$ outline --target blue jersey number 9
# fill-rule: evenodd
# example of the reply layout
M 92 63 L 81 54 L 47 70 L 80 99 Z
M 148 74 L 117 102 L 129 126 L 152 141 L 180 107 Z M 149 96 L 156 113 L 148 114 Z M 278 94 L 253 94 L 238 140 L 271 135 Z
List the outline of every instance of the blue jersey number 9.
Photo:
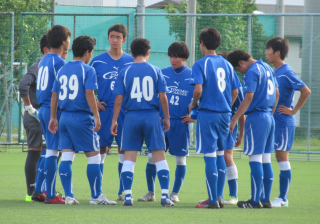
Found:
M 268 87 L 267 92 L 269 95 L 273 95 L 274 91 L 274 86 L 272 80 L 268 79 Z M 267 71 L 267 77 L 270 77 L 271 76 L 269 71 Z
M 146 101 L 150 101 L 153 99 L 154 91 L 153 81 L 151 77 L 149 76 L 145 76 L 142 81 L 142 91 L 141 93 L 140 83 L 140 79 L 141 78 L 137 77 L 134 78 L 131 92 L 130 97 L 131 95 L 131 99 L 137 99 L 137 102 L 141 102 L 142 96 Z
M 72 91 L 73 91 L 73 93 L 69 93 L 69 97 L 67 97 L 71 100 L 74 100 L 76 97 L 78 92 L 79 86 L 78 79 L 76 75 L 72 75 L 69 80 L 69 83 L 68 80 L 68 79 L 66 75 L 62 75 L 59 79 L 60 85 L 60 89 L 61 87 L 62 93 L 60 90 L 59 95 L 59 99 L 62 100 L 66 99 L 67 94 L 68 90 L 69 89 Z M 67 87 L 67 83 L 69 87 L 68 89 Z

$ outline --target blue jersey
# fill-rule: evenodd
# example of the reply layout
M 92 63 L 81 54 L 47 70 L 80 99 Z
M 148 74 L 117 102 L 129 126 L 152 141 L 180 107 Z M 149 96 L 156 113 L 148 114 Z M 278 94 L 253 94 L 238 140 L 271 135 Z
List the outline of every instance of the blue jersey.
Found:
M 292 69 L 288 64 L 284 64 L 274 72 L 274 74 L 279 86 L 280 97 L 279 98 L 277 110 L 280 105 L 283 105 L 289 108 L 293 108 L 293 103 L 294 91 L 298 89 L 300 89 L 307 85 L 305 85 L 305 83 L 300 80 Z M 276 109 L 274 115 L 275 121 L 277 126 L 296 126 L 295 116 L 291 114 L 291 116 L 283 114 L 279 114 Z
M 169 107 L 169 113 L 171 119 L 181 119 L 181 117 L 188 114 L 188 107 L 191 102 L 193 95 L 194 86 L 190 84 L 191 73 L 191 69 L 185 66 L 174 70 L 171 66 L 161 70 L 166 81 L 167 85 L 167 90 L 166 94 L 168 99 Z M 161 109 L 161 117 L 164 117 L 163 111 Z
M 236 113 L 238 109 L 244 98 L 243 91 L 243 89 L 240 81 L 236 73 L 234 74 L 236 82 L 236 86 L 238 86 L 238 95 L 233 105 L 232 106 L 232 116 Z
M 273 71 L 269 65 L 265 63 L 261 59 L 251 64 L 249 68 L 244 77 L 243 82 L 243 87 L 244 93 L 249 92 L 255 92 L 251 103 L 247 109 L 245 114 L 252 112 L 259 111 L 264 112 L 271 111 L 275 104 L 276 98 L 276 87 L 278 87 L 277 81 L 274 77 Z
M 54 84 L 53 91 L 58 93 L 58 103 L 59 107 L 62 111 L 75 112 L 83 111 L 92 114 L 92 112 L 87 101 L 86 96 L 86 89 L 97 89 L 97 82 L 95 70 L 90 66 L 81 61 L 72 61 L 63 66 L 58 73 L 57 78 Z
M 52 89 L 54 82 L 57 76 L 57 73 L 60 69 L 66 62 L 57 54 L 53 54 L 49 53 L 43 57 L 39 64 L 39 69 L 37 79 L 37 101 L 39 106 L 46 106 L 50 107 L 51 103 Z
M 200 98 L 199 109 L 197 110 L 208 110 L 221 113 L 230 112 L 232 111 L 232 90 L 237 89 L 236 82 L 234 75 L 234 70 L 231 64 L 220 55 L 208 55 L 203 58 L 195 62 L 192 68 L 192 76 L 189 84 L 202 84 L 202 94 Z
M 116 60 L 111 57 L 107 51 L 97 56 L 91 61 L 90 65 L 95 68 L 97 76 L 98 87 L 99 87 L 98 91 L 99 101 L 107 103 L 106 107 L 111 107 L 112 109 L 114 104 L 115 98 L 115 94 L 113 93 L 114 87 L 115 82 L 118 76 L 118 74 L 123 68 L 127 66 L 133 62 L 132 56 L 124 52 L 120 58 Z
M 114 90 L 114 94 L 119 95 L 123 95 L 124 99 L 123 104 L 126 110 L 130 111 L 147 110 L 159 110 L 160 106 L 160 102 L 158 94 L 162 92 L 166 92 L 166 83 L 164 79 L 163 75 L 160 69 L 154 66 L 147 62 L 142 63 L 134 63 L 121 71 L 116 81 Z

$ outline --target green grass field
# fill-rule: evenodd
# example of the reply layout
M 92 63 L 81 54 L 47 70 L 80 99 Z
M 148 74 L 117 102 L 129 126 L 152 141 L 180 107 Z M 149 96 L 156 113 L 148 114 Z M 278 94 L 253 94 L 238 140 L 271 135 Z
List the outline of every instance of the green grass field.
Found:
M 207 198 L 203 157 L 192 154 L 187 160 L 188 167 L 186 178 L 179 195 L 181 202 L 170 208 L 160 207 L 160 186 L 156 181 L 156 201 L 143 203 L 135 201 L 133 207 L 124 207 L 121 202 L 114 206 L 97 206 L 89 205 L 90 191 L 86 175 L 86 168 L 87 160 L 83 154 L 77 154 L 73 167 L 73 183 L 75 195 L 81 203 L 77 206 L 57 205 L 45 205 L 41 203 L 24 201 L 26 191 L 24 169 L 26 154 L 17 149 L 10 148 L 7 152 L 0 152 L 0 184 L 1 188 L 0 201 L 0 223 L 212 223 L 216 222 L 225 223 L 320 223 L 320 197 L 318 193 L 320 182 L 320 167 L 318 162 L 291 162 L 293 177 L 289 194 L 289 208 L 261 209 L 257 210 L 241 209 L 234 206 L 226 206 L 221 210 L 197 209 L 193 208 L 200 199 Z M 111 155 L 106 158 L 103 186 L 104 194 L 110 199 L 116 200 L 118 188 L 117 166 L 118 160 L 118 155 Z M 245 155 L 240 159 L 235 159 L 239 172 L 239 199 L 244 200 L 248 199 L 250 195 L 250 180 L 248 160 Z M 145 177 L 145 167 L 147 160 L 147 156 L 139 156 L 135 168 L 135 173 L 133 185 L 133 197 L 136 199 L 147 192 Z M 278 181 L 279 169 L 276 161 L 272 161 L 275 177 L 271 199 L 278 196 L 279 183 Z M 175 164 L 174 158 L 168 154 L 167 158 L 171 171 L 171 189 L 173 183 Z M 63 192 L 59 177 L 57 183 L 57 190 Z M 228 187 L 226 183 L 224 198 L 228 196 Z

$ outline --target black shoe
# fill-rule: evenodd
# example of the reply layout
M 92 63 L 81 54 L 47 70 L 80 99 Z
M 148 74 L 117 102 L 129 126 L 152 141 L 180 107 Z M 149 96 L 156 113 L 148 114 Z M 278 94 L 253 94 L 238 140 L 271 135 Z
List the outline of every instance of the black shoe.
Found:
M 272 208 L 272 202 L 270 200 L 266 202 L 262 202 L 260 199 L 260 203 L 262 204 L 263 208 Z
M 246 201 L 239 201 L 237 204 L 238 207 L 241 208 L 251 208 L 249 209 L 256 208 L 262 208 L 262 203 L 261 205 L 260 200 L 256 206 L 253 206 L 251 203 L 251 199 L 250 199 Z
M 220 208 L 224 208 L 224 205 L 222 197 L 218 196 L 218 200 Z

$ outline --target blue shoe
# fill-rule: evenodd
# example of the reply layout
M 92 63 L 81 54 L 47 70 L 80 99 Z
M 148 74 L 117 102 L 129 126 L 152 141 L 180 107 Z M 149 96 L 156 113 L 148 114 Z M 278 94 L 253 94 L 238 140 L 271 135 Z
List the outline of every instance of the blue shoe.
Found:
M 175 206 L 174 205 L 174 203 L 168 198 L 165 198 L 161 199 L 161 205 L 165 207 Z
M 132 199 L 128 199 L 124 200 L 123 205 L 126 206 L 132 206 L 133 204 L 133 199 L 131 198 Z

